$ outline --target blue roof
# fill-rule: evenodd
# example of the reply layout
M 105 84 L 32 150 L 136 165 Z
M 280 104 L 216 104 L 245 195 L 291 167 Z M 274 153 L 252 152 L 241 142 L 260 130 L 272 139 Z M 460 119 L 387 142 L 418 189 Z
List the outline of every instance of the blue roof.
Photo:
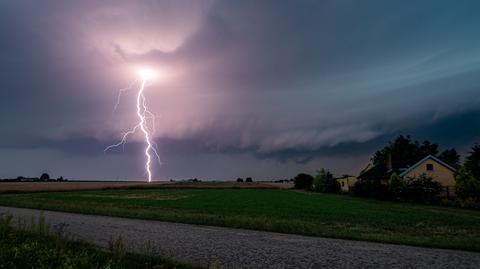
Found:
M 456 169 L 453 167 L 442 161 L 436 157 L 432 155 L 429 155 L 419 161 L 415 164 L 407 169 L 398 176 L 402 177 L 417 167 L 422 163 L 428 159 L 432 159 L 452 171 L 455 172 Z

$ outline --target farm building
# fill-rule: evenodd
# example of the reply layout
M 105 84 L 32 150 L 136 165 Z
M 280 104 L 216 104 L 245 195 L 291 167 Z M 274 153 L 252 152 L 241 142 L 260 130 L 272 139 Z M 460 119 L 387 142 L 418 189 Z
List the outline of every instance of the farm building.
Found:
M 358 180 L 358 178 L 354 176 L 346 175 L 343 176 L 335 179 L 338 183 L 339 182 L 341 189 L 342 192 L 347 192 L 351 190 L 351 189 Z

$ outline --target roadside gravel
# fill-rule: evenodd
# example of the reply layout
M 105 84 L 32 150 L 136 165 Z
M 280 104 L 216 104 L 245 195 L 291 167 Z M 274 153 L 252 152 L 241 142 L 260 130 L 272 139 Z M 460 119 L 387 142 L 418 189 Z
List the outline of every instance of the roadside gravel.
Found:
M 435 249 L 356 241 L 294 235 L 257 231 L 144 220 L 67 213 L 50 211 L 43 211 L 46 221 L 53 227 L 63 226 L 71 236 L 104 247 L 109 240 L 121 234 L 128 250 L 143 253 L 149 244 L 154 253 L 181 262 L 205 266 L 215 264 L 222 268 L 480 268 L 480 253 L 462 251 Z M 42 210 L 0 207 L 0 214 L 8 212 L 18 219 L 29 221 L 32 217 L 37 218 Z

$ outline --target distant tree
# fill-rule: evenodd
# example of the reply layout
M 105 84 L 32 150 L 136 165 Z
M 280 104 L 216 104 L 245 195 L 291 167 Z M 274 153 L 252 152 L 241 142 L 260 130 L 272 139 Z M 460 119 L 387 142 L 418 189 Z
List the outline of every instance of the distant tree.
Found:
M 45 173 L 44 173 L 40 176 L 40 180 L 43 181 L 48 181 L 50 178 L 49 174 Z
M 323 169 L 317 170 L 316 176 L 314 177 L 313 184 L 313 189 L 318 192 L 334 193 L 340 191 L 340 184 L 333 177 L 333 176 L 328 169 L 327 169 L 321 168 Z
M 313 182 L 313 178 L 311 175 L 304 173 L 299 173 L 294 179 L 294 188 L 297 189 L 307 189 L 311 188 Z
M 456 167 L 459 165 L 460 157 L 460 156 L 454 148 L 450 148 L 452 149 L 447 149 L 442 152 L 438 155 L 438 158 L 448 164 L 454 167 Z
M 390 177 L 389 181 L 388 182 L 388 190 L 393 198 L 396 199 L 401 199 L 404 197 L 407 187 L 407 185 L 405 181 L 399 176 L 394 172 Z
M 236 181 L 240 183 L 244 182 L 245 181 L 241 178 L 237 178 L 237 180 Z
M 466 169 L 472 174 L 475 179 L 480 180 L 480 146 L 479 144 L 475 144 L 472 148 L 469 154 L 466 158 L 465 164 L 464 164 Z
M 64 181 L 64 180 L 63 176 L 59 176 L 61 177 L 57 178 L 57 181 Z
M 246 182 L 251 182 L 249 183 L 253 182 L 253 179 L 251 177 L 247 177 L 245 181 Z
M 24 177 L 22 176 L 18 176 L 16 179 L 16 181 L 20 181 L 24 179 Z
M 473 175 L 471 171 L 464 166 L 461 166 L 455 173 L 455 192 L 457 196 L 463 199 L 467 199 L 470 198 L 475 199 L 480 201 L 480 180 L 476 179 Z

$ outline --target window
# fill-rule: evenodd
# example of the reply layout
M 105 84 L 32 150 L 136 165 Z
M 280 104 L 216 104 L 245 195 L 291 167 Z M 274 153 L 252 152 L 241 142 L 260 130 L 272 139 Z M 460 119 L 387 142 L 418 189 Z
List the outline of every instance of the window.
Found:
M 434 169 L 434 168 L 433 164 L 426 164 L 426 170 L 429 171 L 433 171 Z
M 342 187 L 344 187 L 345 183 L 346 182 L 341 182 Z

